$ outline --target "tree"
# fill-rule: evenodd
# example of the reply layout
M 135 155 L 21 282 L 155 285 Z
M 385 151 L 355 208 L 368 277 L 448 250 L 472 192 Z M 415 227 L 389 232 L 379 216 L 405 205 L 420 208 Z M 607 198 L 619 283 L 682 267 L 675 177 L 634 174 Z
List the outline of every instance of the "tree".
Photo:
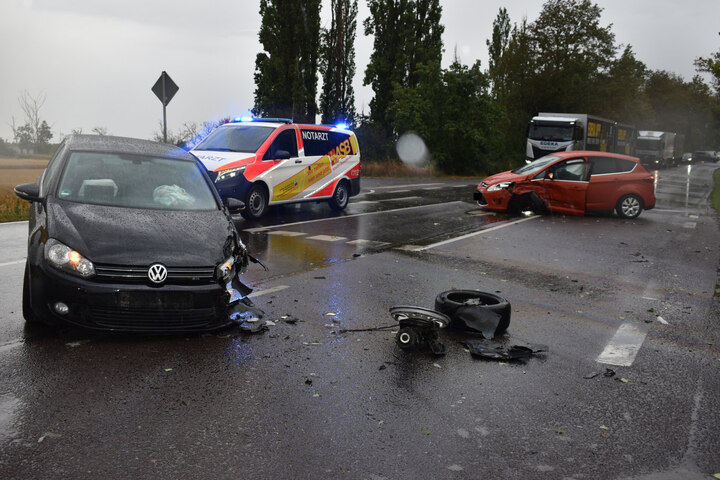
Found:
M 695 60 L 694 64 L 698 72 L 703 72 L 711 74 L 713 86 L 716 92 L 716 95 L 720 96 L 720 50 L 707 58 L 699 57 Z
M 386 156 L 390 155 L 392 145 L 408 120 L 404 115 L 410 112 L 404 108 L 412 95 L 420 95 L 416 102 L 419 107 L 433 104 L 432 99 L 423 97 L 433 91 L 433 85 L 440 81 L 440 62 L 443 50 L 441 36 L 444 28 L 440 23 L 442 10 L 438 0 L 369 0 L 370 16 L 364 22 L 366 35 L 374 35 L 374 49 L 365 72 L 364 84 L 373 86 L 374 96 L 370 103 L 370 120 L 376 124 L 375 131 L 381 132 Z M 425 129 L 431 124 L 433 116 L 426 116 Z M 427 77 L 433 72 L 438 76 L 434 80 Z M 402 102 L 401 106 L 392 106 L 397 101 Z
M 355 120 L 354 92 L 352 84 L 355 73 L 355 49 L 354 45 L 356 34 L 358 5 L 356 0 L 331 0 L 332 19 L 330 30 L 323 29 L 321 40 L 320 70 L 323 80 L 323 86 L 320 100 L 321 122 L 331 124 L 344 123 L 349 126 L 354 126 Z
M 595 101 L 596 87 L 599 74 L 608 70 L 616 53 L 615 38 L 610 26 L 605 27 L 599 26 L 602 9 L 588 0 L 547 0 L 537 20 L 530 25 L 529 31 L 536 68 L 536 99 L 538 109 L 562 112 L 577 111 L 586 112 Z
M 510 37 L 512 32 L 510 18 L 507 12 L 507 8 L 502 7 L 493 23 L 493 30 L 492 39 L 486 41 L 489 58 L 488 75 L 495 98 L 498 99 L 507 88 L 507 69 L 504 60 L 509 47 Z
M 18 98 L 18 102 L 23 112 L 26 122 L 19 126 L 16 126 L 15 118 L 12 116 L 12 126 L 15 141 L 20 145 L 22 149 L 27 150 L 34 148 L 40 151 L 49 151 L 49 141 L 53 135 L 49 126 L 46 121 L 41 119 L 40 114 L 40 109 L 44 105 L 46 97 L 43 93 L 35 97 L 24 90 Z
M 590 112 L 612 119 L 617 119 L 624 123 L 639 125 L 649 125 L 653 120 L 653 111 L 643 88 L 650 73 L 644 63 L 636 59 L 632 47 L 628 45 L 624 49 L 622 55 L 613 61 L 607 73 L 600 74 L 597 86 L 597 94 L 589 108 Z
M 256 86 L 253 113 L 258 116 L 273 116 L 288 117 L 300 122 L 314 123 L 317 110 L 316 104 L 320 33 L 320 16 L 321 0 L 260 0 L 260 10 L 262 21 L 259 36 L 264 52 L 259 53 L 256 58 L 255 82 Z

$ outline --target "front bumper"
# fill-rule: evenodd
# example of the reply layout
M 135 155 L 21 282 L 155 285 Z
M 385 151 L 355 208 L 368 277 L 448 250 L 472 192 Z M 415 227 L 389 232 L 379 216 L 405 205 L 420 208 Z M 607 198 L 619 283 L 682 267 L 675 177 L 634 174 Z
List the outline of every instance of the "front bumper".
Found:
M 216 283 L 196 284 L 192 285 L 168 284 L 158 287 L 142 284 L 108 283 L 79 278 L 56 270 L 51 267 L 44 266 L 31 269 L 31 295 L 33 309 L 43 317 L 56 324 L 68 324 L 99 331 L 138 333 L 165 333 L 210 331 L 223 328 L 232 323 L 228 316 L 228 294 L 226 289 Z M 68 306 L 67 314 L 58 314 L 54 306 L 58 301 Z
M 512 195 L 507 189 L 503 189 L 492 192 L 488 192 L 486 188 L 479 188 L 474 193 L 474 199 L 481 208 L 494 211 L 506 211 L 508 207 Z

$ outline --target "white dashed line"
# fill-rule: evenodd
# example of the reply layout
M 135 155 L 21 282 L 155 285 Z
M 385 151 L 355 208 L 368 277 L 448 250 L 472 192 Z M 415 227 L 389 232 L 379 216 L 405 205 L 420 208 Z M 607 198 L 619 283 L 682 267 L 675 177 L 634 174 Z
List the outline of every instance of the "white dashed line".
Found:
M 303 236 L 307 234 L 304 232 L 291 231 L 273 230 L 274 231 L 270 231 L 266 232 L 270 235 L 273 235 L 290 237 Z
M 345 237 L 334 236 L 324 235 L 319 235 L 311 237 L 306 237 L 310 240 L 315 240 L 329 242 L 334 242 L 338 241 L 347 240 L 347 238 Z
M 624 323 L 619 328 L 602 353 L 595 359 L 599 363 L 620 366 L 631 366 L 646 337 L 647 332 L 632 324 L 628 323 Z
M 263 295 L 275 293 L 286 289 L 290 287 L 283 285 L 282 285 L 274 287 L 268 289 L 255 291 L 249 294 L 248 297 L 257 297 Z
M 10 262 L 0 263 L 0 267 L 10 266 L 25 263 L 26 260 L 24 259 L 20 260 L 12 261 Z

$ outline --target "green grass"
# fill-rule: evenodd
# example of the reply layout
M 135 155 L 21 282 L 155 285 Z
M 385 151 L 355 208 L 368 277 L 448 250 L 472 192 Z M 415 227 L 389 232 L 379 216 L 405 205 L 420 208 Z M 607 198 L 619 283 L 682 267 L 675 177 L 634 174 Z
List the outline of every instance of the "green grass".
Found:
M 30 202 L 19 199 L 13 192 L 2 191 L 4 192 L 0 192 L 0 222 L 7 222 L 27 220 L 29 216 Z
M 711 203 L 713 207 L 716 211 L 720 212 L 720 167 L 714 171 L 713 176 L 714 182 L 714 186 L 713 190 L 711 194 Z

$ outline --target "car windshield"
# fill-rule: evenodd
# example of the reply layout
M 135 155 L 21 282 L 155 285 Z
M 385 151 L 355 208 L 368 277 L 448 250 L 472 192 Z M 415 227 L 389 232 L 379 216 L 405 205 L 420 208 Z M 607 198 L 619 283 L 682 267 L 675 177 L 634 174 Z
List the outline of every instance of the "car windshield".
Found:
M 239 152 L 255 153 L 263 143 L 275 129 L 275 127 L 253 125 L 240 123 L 217 128 L 213 131 L 193 149 L 197 150 Z
M 194 162 L 166 158 L 114 153 L 90 152 L 73 152 L 67 161 L 57 193 L 58 198 L 75 202 L 136 208 L 145 208 L 175 210 L 215 210 L 219 208 L 214 194 L 199 166 Z
M 571 141 L 573 134 L 573 126 L 565 124 L 545 124 L 533 122 L 530 126 L 528 133 L 528 137 L 533 140 L 550 141 Z
M 533 174 L 538 172 L 544 168 L 549 164 L 560 158 L 559 156 L 553 155 L 547 155 L 536 160 L 529 164 L 512 171 L 512 173 L 523 175 Z

